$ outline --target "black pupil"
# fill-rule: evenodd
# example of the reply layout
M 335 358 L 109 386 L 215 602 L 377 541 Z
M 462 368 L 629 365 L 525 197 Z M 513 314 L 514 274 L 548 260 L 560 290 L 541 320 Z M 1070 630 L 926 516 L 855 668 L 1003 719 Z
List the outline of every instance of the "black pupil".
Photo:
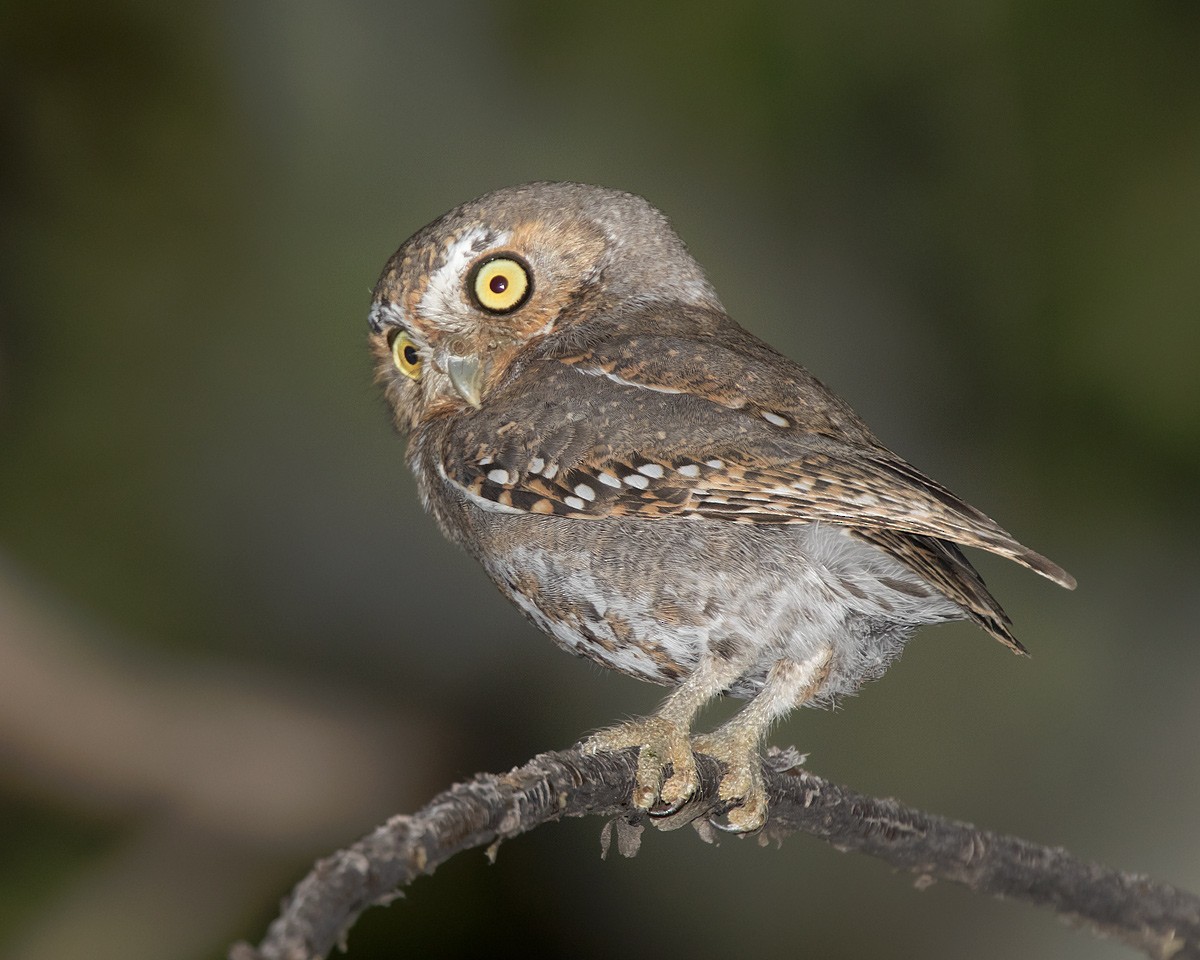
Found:
M 415 348 L 412 344 L 405 344 L 402 351 L 405 362 L 411 366 L 415 366 L 419 361 L 419 355 Z
M 496 294 L 501 294 L 507 289 L 509 282 L 507 277 L 502 275 L 495 275 L 489 281 L 489 289 Z

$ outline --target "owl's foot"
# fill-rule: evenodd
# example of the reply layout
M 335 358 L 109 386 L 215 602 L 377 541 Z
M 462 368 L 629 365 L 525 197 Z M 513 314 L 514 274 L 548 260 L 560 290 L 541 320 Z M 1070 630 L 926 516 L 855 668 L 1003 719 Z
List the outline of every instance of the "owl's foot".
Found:
M 713 757 L 724 765 L 725 771 L 718 788 L 719 799 L 734 804 L 726 814 L 727 823 L 724 828 L 736 833 L 749 833 L 759 829 L 767 822 L 768 806 L 761 769 L 760 746 L 771 724 L 794 707 L 810 699 L 826 681 L 832 656 L 831 648 L 825 647 L 805 661 L 782 659 L 773 664 L 759 693 L 746 708 L 714 732 L 696 737 L 691 741 L 695 752 Z
M 767 819 L 768 805 L 761 770 L 761 762 L 758 749 L 760 733 L 734 721 L 716 731 L 693 738 L 692 747 L 695 752 L 713 757 L 724 765 L 725 771 L 718 788 L 719 799 L 735 804 L 726 814 L 727 825 L 725 829 L 737 833 L 749 833 L 760 829 Z
M 649 810 L 661 801 L 672 812 L 679 809 L 695 792 L 700 784 L 686 726 L 657 715 L 631 721 L 598 732 L 584 742 L 583 749 L 586 753 L 614 751 L 632 747 L 639 747 L 636 781 L 632 801 L 640 809 Z M 672 772 L 664 781 L 665 771 L 669 765 Z

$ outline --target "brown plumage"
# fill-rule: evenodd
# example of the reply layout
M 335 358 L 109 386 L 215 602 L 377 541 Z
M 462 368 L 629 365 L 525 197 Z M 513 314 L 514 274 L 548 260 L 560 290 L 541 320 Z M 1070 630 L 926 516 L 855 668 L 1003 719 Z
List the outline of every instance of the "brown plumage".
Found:
M 766 816 L 755 751 L 770 722 L 800 703 L 825 703 L 883 672 L 917 625 L 968 618 L 1016 652 L 1023 652 L 1006 615 L 958 546 L 976 547 L 1004 556 L 1068 588 L 1075 583 L 1060 567 L 1019 543 L 996 523 L 882 446 L 853 410 L 806 371 L 736 325 L 663 216 L 639 197 L 585 185 L 540 183 L 495 192 L 456 209 L 414 235 L 388 263 L 376 289 L 370 324 L 380 380 L 400 428 L 410 435 L 409 457 L 424 502 L 446 534 L 474 554 L 506 595 L 562 646 L 624 672 L 677 687 L 657 715 L 597 734 L 592 749 L 640 748 L 638 803 L 683 804 L 697 785 L 691 747 L 716 755 L 728 768 L 721 790 L 733 829 L 755 830 Z M 703 703 L 722 691 L 754 699 L 732 722 L 688 746 L 692 720 Z

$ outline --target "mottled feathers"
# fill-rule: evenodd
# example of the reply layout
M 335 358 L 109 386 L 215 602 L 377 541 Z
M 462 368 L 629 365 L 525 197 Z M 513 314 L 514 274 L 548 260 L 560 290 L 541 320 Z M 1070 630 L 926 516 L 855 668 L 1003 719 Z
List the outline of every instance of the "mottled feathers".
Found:
M 390 261 L 378 286 L 372 320 L 381 373 L 403 428 L 432 429 L 439 438 L 435 465 L 438 476 L 480 509 L 601 521 L 617 516 L 719 518 L 738 524 L 836 523 L 905 564 L 1006 645 L 1018 650 L 1008 619 L 955 544 L 997 552 L 1069 588 L 1074 582 L 1061 568 L 1022 545 L 986 516 L 884 448 L 849 406 L 803 369 L 734 323 L 661 214 L 636 196 L 575 184 L 532 184 L 496 192 L 458 208 L 416 234 Z M 487 403 L 475 410 L 446 388 L 413 401 L 417 386 L 397 377 L 389 362 L 388 333 L 402 326 L 433 348 L 442 338 L 458 338 L 458 348 L 487 354 Z M 504 317 L 480 311 L 463 283 L 469 261 L 511 248 L 529 262 L 535 294 L 527 308 Z

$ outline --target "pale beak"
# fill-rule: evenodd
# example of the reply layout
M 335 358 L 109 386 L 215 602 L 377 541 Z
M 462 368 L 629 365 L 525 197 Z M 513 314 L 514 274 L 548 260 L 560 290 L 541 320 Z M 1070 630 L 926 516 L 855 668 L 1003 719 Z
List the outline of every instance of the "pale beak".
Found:
M 481 407 L 481 393 L 485 371 L 479 356 L 465 356 L 453 354 L 445 354 L 442 359 L 442 365 L 453 386 L 463 399 L 476 408 Z

